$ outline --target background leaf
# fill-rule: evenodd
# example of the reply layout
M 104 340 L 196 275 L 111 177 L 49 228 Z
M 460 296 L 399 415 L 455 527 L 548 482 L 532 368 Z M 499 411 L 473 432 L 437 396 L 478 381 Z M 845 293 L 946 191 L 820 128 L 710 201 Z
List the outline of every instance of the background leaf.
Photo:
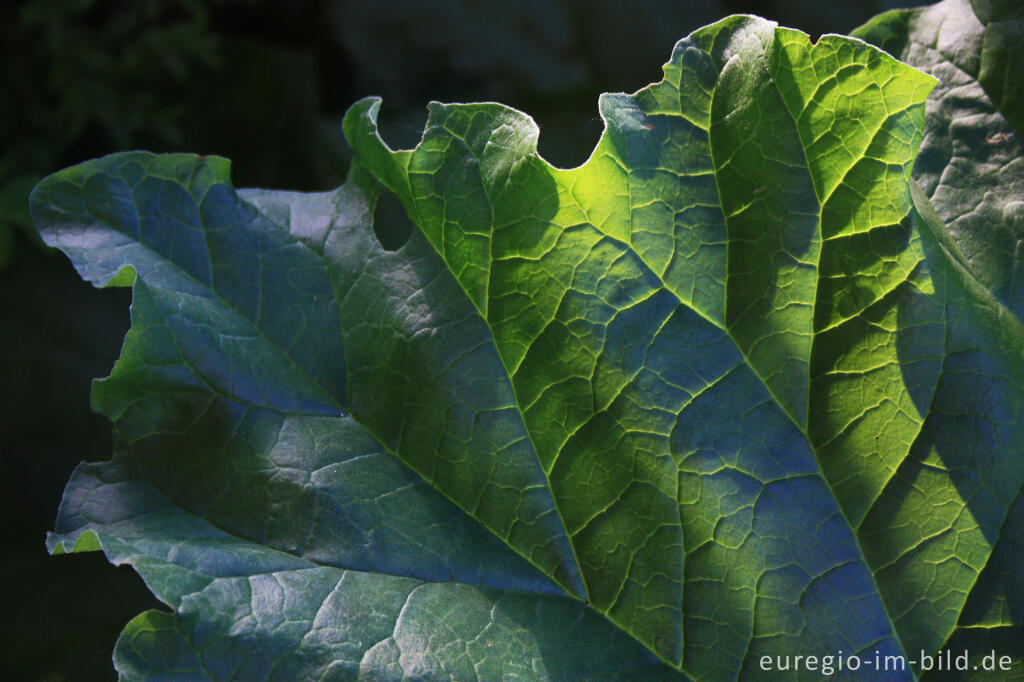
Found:
M 898 58 L 939 78 L 939 85 L 929 101 L 926 133 L 915 169 L 915 176 L 947 226 L 952 240 L 971 272 L 1022 320 L 1024 315 L 1024 158 L 1020 132 L 1024 129 L 1024 93 L 1018 81 L 1024 67 L 1024 6 L 1011 0 L 946 0 L 935 5 L 912 10 L 896 10 L 876 17 L 852 33 L 886 50 Z

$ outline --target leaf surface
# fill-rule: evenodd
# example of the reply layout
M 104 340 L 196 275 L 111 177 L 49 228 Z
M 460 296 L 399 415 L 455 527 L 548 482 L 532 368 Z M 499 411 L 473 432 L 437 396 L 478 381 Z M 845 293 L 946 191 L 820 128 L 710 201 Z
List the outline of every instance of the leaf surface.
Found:
M 948 227 L 948 232 L 970 270 L 1019 318 L 1024 320 L 1024 145 L 1024 88 L 1019 79 L 1024 70 L 1024 5 L 1014 0 L 945 0 L 934 5 L 911 10 L 896 10 L 879 15 L 852 34 L 884 49 L 904 61 L 936 77 L 940 82 L 927 103 L 926 132 L 913 174 Z
M 114 659 L 124 677 L 242 679 L 621 678 L 689 675 L 700 680 L 758 678 L 762 656 L 935 652 L 967 631 L 985 630 L 993 648 L 1019 652 L 1022 617 L 1010 597 L 1019 586 L 1024 438 L 1024 328 L 956 256 L 940 218 L 909 180 L 934 80 L 859 41 L 827 35 L 813 46 L 806 35 L 753 17 L 731 17 L 678 42 L 661 81 L 632 95 L 604 95 L 599 107 L 607 128 L 590 159 L 577 169 L 555 169 L 536 154 L 537 128 L 527 115 L 497 104 L 432 105 L 421 144 L 393 152 L 376 133 L 377 100 L 354 104 L 344 123 L 357 162 L 345 186 L 324 195 L 232 189 L 223 159 L 121 153 L 50 176 L 34 192 L 36 225 L 96 285 L 134 283 L 133 324 L 113 373 L 94 387 L 93 406 L 113 420 L 119 448 L 111 463 L 82 465 L 69 484 L 50 546 L 53 552 L 102 548 L 114 562 L 132 564 L 175 613 L 147 612 L 127 626 Z M 388 252 L 373 238 L 372 213 L 381 191 L 397 194 L 417 229 L 404 247 Z

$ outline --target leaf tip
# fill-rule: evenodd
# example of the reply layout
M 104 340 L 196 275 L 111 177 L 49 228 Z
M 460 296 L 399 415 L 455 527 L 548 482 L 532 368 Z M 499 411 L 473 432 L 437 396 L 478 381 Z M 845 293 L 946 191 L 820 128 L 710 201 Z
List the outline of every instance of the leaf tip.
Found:
M 68 537 L 64 535 L 59 535 L 52 532 L 48 532 L 46 538 L 46 548 L 49 554 L 53 556 L 57 556 L 65 554 L 98 551 L 102 549 L 98 536 L 91 530 L 84 530 L 74 541 L 70 549 L 67 548 Z
M 136 279 L 137 273 L 134 267 L 130 265 L 125 265 L 119 270 L 103 284 L 103 288 L 125 287 L 129 287 L 133 286 Z
M 350 106 L 343 118 L 343 133 L 350 147 L 357 149 L 357 140 L 360 135 L 374 135 L 377 131 L 377 121 L 382 98 L 378 96 L 369 96 L 361 99 Z

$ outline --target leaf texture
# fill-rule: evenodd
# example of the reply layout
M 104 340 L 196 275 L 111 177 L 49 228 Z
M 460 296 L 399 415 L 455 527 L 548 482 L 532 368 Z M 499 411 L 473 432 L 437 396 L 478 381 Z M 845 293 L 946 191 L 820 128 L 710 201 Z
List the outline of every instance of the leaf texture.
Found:
M 132 328 L 111 376 L 94 385 L 93 405 L 114 422 L 118 451 L 109 463 L 81 465 L 65 491 L 51 552 L 103 549 L 114 563 L 131 563 L 174 613 L 148 612 L 131 622 L 119 641 L 114 663 L 126 679 L 654 679 L 760 679 L 763 655 L 915 655 L 963 644 L 979 658 L 993 648 L 1021 660 L 1020 555 L 1024 514 L 1024 329 L 994 285 L 960 256 L 927 198 L 909 180 L 934 80 L 858 40 L 826 35 L 813 45 L 805 34 L 739 15 L 700 30 L 676 45 L 662 81 L 631 95 L 605 94 L 599 103 L 606 130 L 589 160 L 577 169 L 555 169 L 536 154 L 538 130 L 528 115 L 496 104 L 433 105 L 416 149 L 392 151 L 376 133 L 377 100 L 354 104 L 343 124 L 356 161 L 346 185 L 323 195 L 232 189 L 224 159 L 131 153 L 91 161 L 49 177 L 34 192 L 32 213 L 46 240 L 67 252 L 82 275 L 97 285 L 133 283 Z M 382 191 L 397 194 L 417 229 L 404 247 L 388 252 L 374 238 L 371 213 Z
M 1024 5 L 1013 0 L 946 0 L 935 5 L 912 10 L 896 10 L 878 16 L 852 33 L 939 79 L 939 84 L 926 105 L 926 132 L 914 174 L 945 223 L 960 257 L 972 271 L 1020 319 L 1024 319 L 1024 148 L 1021 136 L 1024 131 L 1024 92 L 1019 79 L 1024 70 Z

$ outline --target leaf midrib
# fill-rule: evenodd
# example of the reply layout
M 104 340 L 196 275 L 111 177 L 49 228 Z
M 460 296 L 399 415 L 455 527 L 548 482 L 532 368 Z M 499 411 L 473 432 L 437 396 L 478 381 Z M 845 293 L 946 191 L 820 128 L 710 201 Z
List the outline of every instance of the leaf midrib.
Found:
M 466 150 L 477 162 L 475 166 L 485 197 L 487 197 L 488 207 L 491 217 L 492 230 L 488 240 L 489 246 L 488 276 L 486 281 L 485 294 L 483 301 L 484 309 L 479 308 L 459 277 L 452 275 L 452 279 L 456 282 L 470 304 L 476 311 L 486 328 L 505 375 L 506 380 L 511 388 L 515 407 L 521 425 L 532 450 L 537 468 L 542 474 L 561 528 L 564 532 L 566 541 L 571 551 L 576 575 L 583 586 L 585 594 L 582 600 L 589 605 L 590 601 L 589 586 L 576 549 L 557 498 L 552 487 L 549 474 L 541 462 L 533 431 L 526 418 L 525 412 L 514 381 L 514 376 L 507 363 L 505 356 L 500 351 L 495 333 L 488 317 L 489 297 L 491 286 L 491 279 L 493 275 L 493 242 L 494 207 L 485 179 L 482 174 L 483 165 L 472 149 L 468 142 L 443 126 L 435 124 L 435 126 L 444 130 L 449 134 L 461 140 L 465 146 Z M 415 212 L 416 216 L 409 216 L 421 231 L 422 234 L 424 221 L 421 215 L 418 202 L 411 190 L 411 183 L 406 182 L 410 199 L 409 204 Z M 387 187 L 370 166 L 365 166 L 366 170 L 373 176 L 382 187 Z M 434 246 L 434 250 L 445 264 L 446 271 L 451 275 L 446 257 Z M 513 551 L 527 559 L 543 573 L 548 575 L 528 557 L 510 545 L 508 545 Z M 409 173 L 408 166 L 412 158 L 411 152 L 407 158 L 405 173 L 406 181 Z M 328 274 L 334 282 L 333 270 L 328 266 Z M 568 590 L 566 593 L 576 599 L 581 599 Z M 366 429 L 372 433 L 376 439 L 381 440 L 372 430 Z M 346 352 L 346 372 L 348 372 L 347 351 Z M 449 499 L 447 494 L 435 487 Z M 395 154 L 389 147 L 388 153 Z M 429 129 L 429 128 L 424 130 L 424 137 Z M 391 453 L 397 458 L 397 453 Z M 340 305 L 343 300 L 338 300 Z
M 868 563 L 855 526 L 851 523 L 834 490 L 824 474 L 817 449 L 805 428 L 799 422 L 783 401 L 778 397 L 725 325 L 714 320 L 697 307 L 686 302 L 680 294 L 668 285 L 658 273 L 657 269 L 637 250 L 630 244 L 622 241 L 602 230 L 596 222 L 591 221 L 591 225 L 598 229 L 607 238 L 621 244 L 640 259 L 648 269 L 662 283 L 662 288 L 671 293 L 682 306 L 696 314 L 719 330 L 730 339 L 746 365 L 766 389 L 774 401 L 805 440 L 813 453 L 817 467 L 816 475 L 824 483 L 853 538 L 858 551 L 860 560 L 871 577 L 873 587 L 884 612 L 892 634 L 902 650 L 904 647 L 884 599 L 883 592 L 879 589 L 875 575 Z M 712 173 L 716 181 L 715 186 L 719 201 L 719 209 L 723 217 L 723 226 L 728 217 L 722 202 L 719 176 L 716 169 L 721 167 L 715 162 L 714 146 L 711 140 L 710 123 L 708 127 L 696 126 L 704 131 L 707 136 L 709 153 L 712 157 Z M 817 236 L 819 243 L 823 241 L 821 231 L 822 212 L 826 201 L 816 198 L 819 205 L 817 222 L 818 230 Z M 815 300 L 812 306 L 812 321 L 817 300 L 817 294 L 820 288 L 821 277 L 817 276 L 815 283 Z M 810 169 L 806 157 L 806 148 L 801 136 L 801 151 L 804 155 L 804 166 L 810 176 Z M 573 193 L 569 191 L 568 196 L 572 197 L 574 203 L 585 216 L 589 214 L 579 203 Z M 787 106 L 787 112 L 799 134 L 799 122 Z M 623 169 L 626 178 L 628 191 L 628 168 L 624 167 L 619 159 L 613 156 L 614 161 Z M 772 83 L 781 101 L 785 102 L 777 82 L 772 78 Z M 812 326 L 811 353 L 817 335 Z M 715 84 L 710 93 L 710 97 L 713 101 L 719 80 Z M 815 271 L 820 273 L 820 262 L 821 248 L 819 247 L 819 260 L 815 267 Z M 729 246 L 731 240 L 726 239 L 726 258 L 728 263 Z M 842 183 L 842 179 L 829 194 L 829 197 Z M 810 386 L 810 375 L 808 374 L 807 385 Z M 851 168 L 864 156 L 851 164 Z M 725 69 L 724 63 L 718 72 Z M 811 407 L 808 399 L 808 413 Z M 811 365 L 808 360 L 808 373 Z M 893 114 L 887 112 L 887 118 Z M 738 58 L 734 56 L 729 61 Z

